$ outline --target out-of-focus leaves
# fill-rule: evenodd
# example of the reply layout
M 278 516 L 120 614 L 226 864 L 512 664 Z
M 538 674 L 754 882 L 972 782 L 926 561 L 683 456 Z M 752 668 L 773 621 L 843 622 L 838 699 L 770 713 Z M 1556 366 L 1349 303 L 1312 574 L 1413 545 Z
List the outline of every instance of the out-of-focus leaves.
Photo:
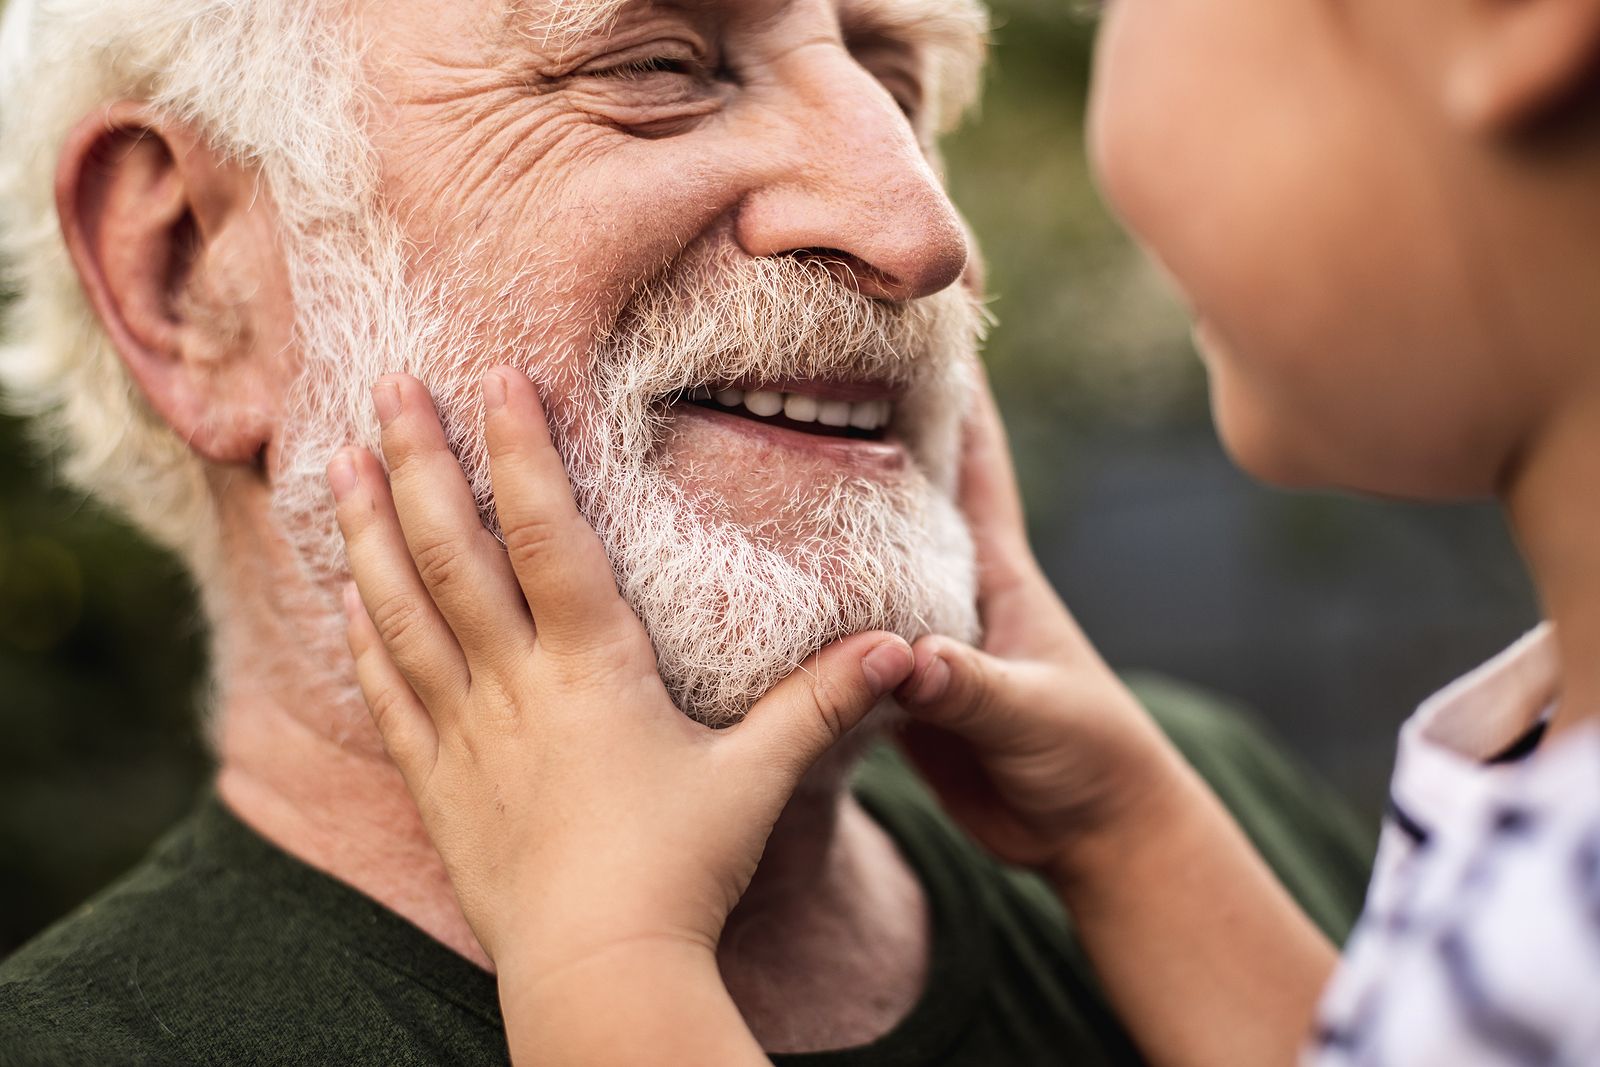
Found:
M 207 764 L 195 728 L 197 683 L 203 658 L 192 594 L 178 564 L 76 494 L 52 485 L 18 421 L 0 417 L 0 956 L 133 862 L 157 833 L 183 810 L 201 781 Z
M 83 578 L 78 559 L 57 541 L 37 536 L 31 536 L 1 547 L 0 568 L 0 641 L 26 652 L 43 652 L 55 647 L 76 625 L 82 608 Z

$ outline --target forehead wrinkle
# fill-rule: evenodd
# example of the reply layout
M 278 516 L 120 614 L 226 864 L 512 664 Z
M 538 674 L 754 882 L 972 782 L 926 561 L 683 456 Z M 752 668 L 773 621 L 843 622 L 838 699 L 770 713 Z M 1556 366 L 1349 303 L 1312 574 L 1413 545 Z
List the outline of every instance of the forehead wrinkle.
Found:
M 751 5 L 756 0 L 508 0 L 506 19 L 513 31 L 524 37 L 532 37 L 544 43 L 568 47 L 582 37 L 599 35 L 609 30 L 623 12 L 630 8 L 676 7 L 685 8 L 711 7 L 720 4 L 740 7 Z M 778 9 L 789 7 L 794 0 L 775 0 Z

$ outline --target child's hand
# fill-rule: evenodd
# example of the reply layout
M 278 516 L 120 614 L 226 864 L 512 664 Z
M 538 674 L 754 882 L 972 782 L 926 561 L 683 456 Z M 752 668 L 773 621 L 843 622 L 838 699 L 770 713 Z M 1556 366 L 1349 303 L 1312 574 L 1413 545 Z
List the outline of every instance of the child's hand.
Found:
M 805 770 L 908 674 L 913 659 L 903 640 L 883 632 L 858 635 L 825 649 L 753 707 L 746 722 L 720 732 L 701 727 L 677 711 L 658 677 L 652 643 L 619 594 L 603 547 L 577 511 L 532 384 L 519 372 L 499 367 L 485 378 L 487 441 L 505 548 L 485 530 L 423 386 L 408 377 L 385 378 L 375 389 L 389 479 L 370 453 L 348 449 L 329 467 L 356 588 L 348 592 L 349 635 L 361 686 L 381 734 L 414 797 L 476 936 L 504 974 L 510 956 L 522 976 L 564 972 L 598 956 L 669 944 L 712 953 L 727 915 L 747 887 L 771 828 Z
M 1090 645 L 1043 574 L 1028 545 L 1021 504 L 1002 427 L 987 387 L 982 388 L 968 424 L 961 480 L 961 504 L 975 538 L 980 571 L 979 603 L 985 634 L 981 651 L 945 637 L 926 637 L 915 643 L 916 668 L 896 695 L 912 717 L 901 742 L 954 817 L 1003 860 L 1071 879 L 1085 849 L 1104 837 L 1122 833 L 1138 820 L 1160 820 L 1165 803 L 1186 803 L 1196 783 L 1190 771 L 1131 694 Z
M 1150 1062 L 1170 1066 L 1291 1063 L 1334 957 L 1332 948 L 1289 898 L 1223 807 L 1091 647 L 1045 579 L 1027 544 L 1020 503 L 998 415 L 985 389 L 969 424 L 961 500 L 977 542 L 985 639 L 982 651 L 939 636 L 917 642 L 915 671 L 898 693 L 913 719 L 903 741 L 952 814 L 1002 859 L 1037 868 L 1051 879 L 1116 1010 Z

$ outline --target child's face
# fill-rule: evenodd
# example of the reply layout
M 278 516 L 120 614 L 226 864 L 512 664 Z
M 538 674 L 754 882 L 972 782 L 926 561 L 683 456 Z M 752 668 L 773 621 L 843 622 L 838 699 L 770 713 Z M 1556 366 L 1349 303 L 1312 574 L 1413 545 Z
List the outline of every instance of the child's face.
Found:
M 1194 308 L 1197 340 L 1210 371 L 1218 426 L 1237 461 L 1266 480 L 1426 497 L 1487 492 L 1523 428 L 1525 401 L 1486 341 L 1469 264 L 1476 252 L 1461 235 L 1462 206 L 1472 194 L 1458 157 L 1470 146 L 1446 113 L 1441 40 L 1451 39 L 1445 4 L 1375 0 L 1113 0 L 1102 27 L 1091 111 L 1091 146 L 1104 191 L 1124 219 L 1173 276 Z

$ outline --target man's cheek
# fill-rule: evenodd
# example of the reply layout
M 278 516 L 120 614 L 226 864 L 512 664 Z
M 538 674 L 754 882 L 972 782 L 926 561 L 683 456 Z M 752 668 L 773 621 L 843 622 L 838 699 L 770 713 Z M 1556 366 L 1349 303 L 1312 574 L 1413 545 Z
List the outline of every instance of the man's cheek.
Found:
M 574 181 L 577 173 L 596 177 L 593 157 L 606 132 L 552 101 L 531 101 L 525 91 L 507 87 L 477 93 L 470 109 L 463 105 L 427 103 L 400 106 L 398 120 L 373 135 L 381 163 L 384 195 L 398 218 L 406 220 L 407 228 L 449 247 L 486 240 L 510 243 L 510 234 L 537 234 L 555 220 L 558 206 L 565 212 L 581 208 L 584 186 Z

